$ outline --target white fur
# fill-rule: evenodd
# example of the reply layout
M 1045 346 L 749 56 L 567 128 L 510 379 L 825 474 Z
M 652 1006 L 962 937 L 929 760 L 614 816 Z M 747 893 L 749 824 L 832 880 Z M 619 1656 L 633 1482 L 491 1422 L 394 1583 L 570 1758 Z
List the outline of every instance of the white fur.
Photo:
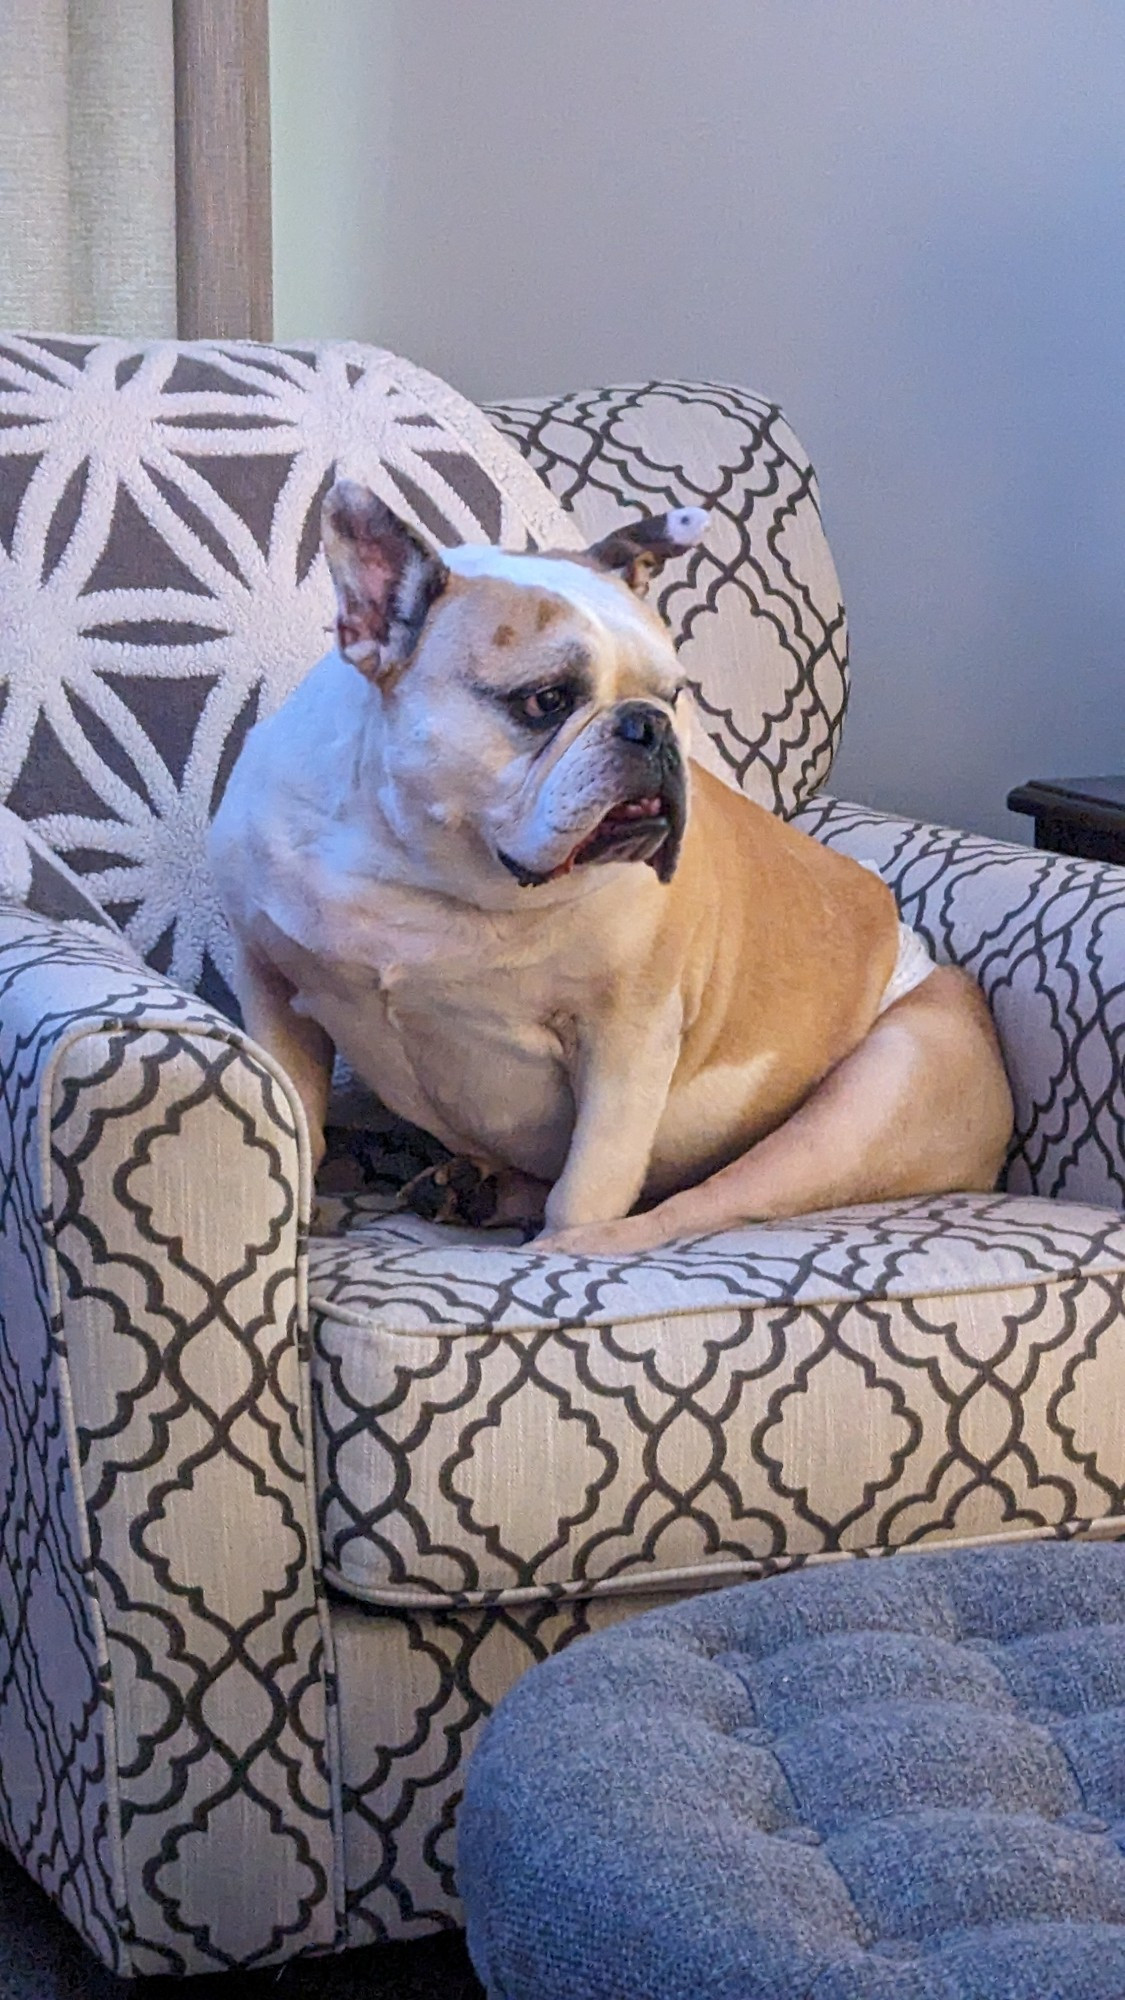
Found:
M 936 969 L 936 963 L 924 941 L 907 924 L 899 922 L 899 946 L 895 965 L 880 1003 L 879 1014 L 883 1013 L 889 1007 L 922 984 Z
M 619 796 L 621 747 L 612 726 L 619 660 L 628 663 L 630 690 L 646 669 L 654 699 L 669 699 L 674 663 L 670 643 L 621 582 L 564 558 L 521 556 L 475 545 L 447 553 L 448 567 L 461 578 L 495 578 L 508 590 L 536 586 L 564 600 L 573 636 L 588 639 L 595 685 L 588 715 L 549 752 L 513 742 L 504 717 L 467 686 L 456 662 L 474 634 L 471 596 L 432 624 L 408 671 L 388 686 L 373 684 L 332 654 L 247 738 L 215 820 L 211 846 L 216 882 L 238 940 L 237 987 L 248 1025 L 291 1071 L 315 1136 L 324 1118 L 324 1047 L 331 1043 L 392 1109 L 429 1129 L 455 1151 L 499 1161 L 555 1186 L 547 1211 L 554 1227 L 626 1213 L 640 1192 L 666 1110 L 683 1028 L 678 990 L 660 1006 L 609 1006 L 602 996 L 629 992 L 631 968 L 653 962 L 666 892 L 650 870 L 632 864 L 574 871 L 533 891 L 518 887 L 499 853 L 543 871 L 558 867 Z M 490 592 L 483 592 L 478 640 L 486 646 L 497 614 Z
M 651 623 L 626 587 L 609 575 L 563 558 L 515 554 L 492 545 L 465 545 L 443 552 L 443 562 L 457 575 L 467 578 L 489 576 L 519 587 L 533 587 L 552 592 L 603 627 L 612 630 L 642 630 L 650 636 Z
M 421 588 L 430 570 L 431 566 L 419 552 L 411 548 L 408 552 L 394 598 L 396 615 L 409 622 L 413 619 Z
M 666 521 L 669 539 L 680 546 L 686 548 L 697 544 L 708 526 L 710 516 L 705 509 L 688 507 L 669 512 Z

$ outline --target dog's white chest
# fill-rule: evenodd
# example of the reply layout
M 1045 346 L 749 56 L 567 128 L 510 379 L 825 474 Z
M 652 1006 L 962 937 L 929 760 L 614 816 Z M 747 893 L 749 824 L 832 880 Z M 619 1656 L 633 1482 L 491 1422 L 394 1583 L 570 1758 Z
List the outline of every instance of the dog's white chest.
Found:
M 280 711 L 252 733 L 231 777 L 213 832 L 212 863 L 233 925 L 251 954 L 276 970 L 292 991 L 288 1007 L 317 1021 L 354 1071 L 398 1114 L 421 1125 L 455 1150 L 488 1157 L 550 1182 L 563 1171 L 575 1124 L 570 1062 L 576 1021 L 587 1024 L 607 974 L 629 958 L 637 883 L 622 905 L 600 878 L 579 898 L 547 896 L 539 906 L 475 898 L 486 841 L 433 813 L 422 815 L 414 844 L 404 843 L 399 822 L 427 788 L 428 772 L 422 752 L 401 744 L 395 786 L 387 776 L 387 741 L 393 726 L 352 668 L 331 656 L 316 668 Z M 489 866 L 510 899 L 512 886 L 494 858 Z
M 394 1111 L 433 1132 L 455 1150 L 483 1151 L 538 1178 L 553 1180 L 561 1170 L 570 1141 L 574 1112 L 559 1023 L 558 995 L 543 968 L 481 963 L 475 951 L 470 964 L 459 966 L 455 938 L 414 933 L 408 955 L 396 954 L 392 945 L 365 964 L 304 958 L 294 1007 L 319 1021 L 350 1065 Z

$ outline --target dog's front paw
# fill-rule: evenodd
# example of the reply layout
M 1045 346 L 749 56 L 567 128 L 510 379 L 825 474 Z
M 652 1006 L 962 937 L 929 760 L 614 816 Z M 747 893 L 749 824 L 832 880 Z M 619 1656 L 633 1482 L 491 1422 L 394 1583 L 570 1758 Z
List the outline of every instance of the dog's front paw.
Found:
M 490 1171 L 468 1157 L 456 1156 L 411 1178 L 398 1193 L 395 1206 L 412 1210 L 427 1220 L 478 1228 L 522 1228 L 530 1232 L 540 1225 L 548 1186 L 523 1174 L 505 1170 Z
M 640 1255 L 708 1227 L 707 1223 L 671 1199 L 645 1212 L 606 1222 L 594 1222 L 557 1229 L 548 1228 L 529 1246 L 546 1254 L 612 1258 Z
M 497 1205 L 497 1179 L 468 1157 L 456 1156 L 416 1175 L 398 1191 L 395 1208 L 410 1210 L 428 1221 L 482 1228 L 493 1221 Z
M 614 1257 L 638 1254 L 666 1240 L 661 1231 L 646 1227 L 647 1217 L 637 1216 L 606 1223 L 581 1224 L 563 1229 L 548 1229 L 534 1239 L 531 1247 L 546 1254 L 601 1257 Z

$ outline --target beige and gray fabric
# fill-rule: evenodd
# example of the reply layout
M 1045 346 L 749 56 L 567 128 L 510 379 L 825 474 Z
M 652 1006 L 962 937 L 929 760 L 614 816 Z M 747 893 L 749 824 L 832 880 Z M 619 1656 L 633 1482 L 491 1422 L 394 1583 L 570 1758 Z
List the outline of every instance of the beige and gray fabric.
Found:
M 1125 1198 L 1125 869 L 1036 851 L 823 798 L 798 815 L 797 823 L 830 845 L 875 864 L 896 895 L 902 915 L 941 962 L 959 964 L 971 972 L 985 993 L 1001 1036 L 1015 1101 L 1016 1127 L 1004 1183 L 1014 1191 L 1121 1206 Z
M 972 1542 L 1017 1530 L 1080 1532 L 1102 1516 L 1122 1525 L 1125 1382 L 1117 1357 L 1125 1284 L 1125 1222 L 1117 1210 L 1000 1195 L 963 1195 L 842 1210 L 695 1239 L 631 1260 L 549 1256 L 394 1214 L 370 1215 L 311 1247 L 310 1280 L 322 1540 L 328 1577 L 348 1593 L 380 1605 L 443 1608 L 708 1586 L 800 1561 L 952 1536 Z
M 834 565 L 821 522 L 816 477 L 807 455 L 776 404 L 744 389 L 714 382 L 658 381 L 487 406 L 496 424 L 514 441 L 578 522 L 587 541 L 597 539 L 637 512 L 687 504 L 706 506 L 713 516 L 706 537 L 684 565 L 665 573 L 653 597 L 673 633 L 696 701 L 696 752 L 716 774 L 771 809 L 787 813 L 810 797 L 827 777 L 839 739 L 848 693 L 847 625 Z
M 173 335 L 177 325 L 176 244 L 176 154 L 173 10 L 170 0 L 5 0 L 0 12 L 0 322 L 69 330 Z
M 115 1970 L 153 1973 L 271 1962 L 338 1935 L 340 1807 L 330 1623 L 318 1576 L 304 1325 L 307 1142 L 286 1079 L 221 1016 L 142 966 L 124 942 L 10 907 L 0 910 L 0 1071 L 4 1090 L 0 1377 L 4 1560 L 0 1572 L 0 1832 Z
M 843 617 L 806 458 L 773 405 L 738 390 L 675 381 L 480 412 L 411 365 L 369 348 L 175 344 L 0 336 L 0 925 L 0 1834 L 116 1971 L 185 1973 L 267 1963 L 457 1922 L 455 1824 L 464 1760 L 496 1699 L 533 1662 L 646 1605 L 782 1567 L 939 1541 L 1124 1533 L 1122 1324 L 1125 938 L 1119 872 L 905 823 L 813 796 L 830 765 L 847 691 Z M 332 1153 L 313 1200 L 301 1118 L 286 1081 L 231 1019 L 227 943 L 203 865 L 206 826 L 245 734 L 328 646 L 333 606 L 315 532 L 319 500 L 335 467 L 366 477 L 435 544 L 494 537 L 518 546 L 576 546 L 639 508 L 699 498 L 717 509 L 716 540 L 663 575 L 660 594 L 694 682 L 711 763 L 824 838 L 876 862 L 939 957 L 969 965 L 993 1001 L 1015 1087 L 1020 1123 L 1005 1193 L 850 1210 L 691 1242 L 642 1260 L 553 1259 L 499 1235 L 443 1230 L 392 1208 L 393 1191 L 434 1152 L 341 1077 Z

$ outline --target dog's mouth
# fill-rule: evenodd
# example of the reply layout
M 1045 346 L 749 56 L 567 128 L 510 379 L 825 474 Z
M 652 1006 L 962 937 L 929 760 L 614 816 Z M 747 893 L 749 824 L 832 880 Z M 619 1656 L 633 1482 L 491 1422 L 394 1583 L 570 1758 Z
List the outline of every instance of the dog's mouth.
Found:
M 676 867 L 683 833 L 685 813 L 682 785 L 663 793 L 654 793 L 617 802 L 559 865 L 548 871 L 533 871 L 499 849 L 497 857 L 522 886 L 537 886 L 560 878 L 585 865 L 613 862 L 642 862 L 652 867 L 662 882 L 669 882 Z
M 653 794 L 642 798 L 621 801 L 609 809 L 591 833 L 587 835 L 555 873 L 564 874 L 581 865 L 612 860 L 655 863 L 659 851 L 669 837 L 672 823 L 670 805 L 660 794 Z

